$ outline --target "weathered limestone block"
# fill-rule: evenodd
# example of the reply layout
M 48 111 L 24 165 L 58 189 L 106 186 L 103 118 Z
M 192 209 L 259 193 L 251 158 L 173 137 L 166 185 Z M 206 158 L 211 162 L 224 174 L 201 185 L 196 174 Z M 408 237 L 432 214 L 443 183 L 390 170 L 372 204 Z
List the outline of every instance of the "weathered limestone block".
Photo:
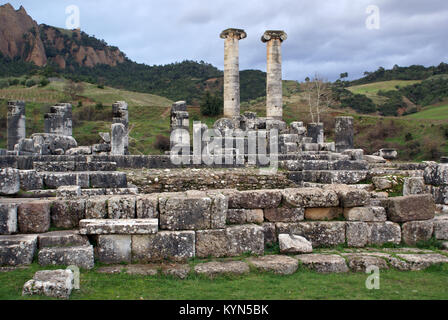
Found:
M 111 127 L 111 154 L 114 155 L 125 155 L 128 147 L 128 132 L 125 126 L 121 123 L 114 123 Z
M 134 219 L 136 214 L 136 210 L 135 205 L 136 200 L 135 196 L 114 196 L 107 199 L 108 217 L 110 219 Z
M 279 234 L 278 238 L 280 250 L 281 253 L 310 253 L 313 251 L 312 244 L 308 240 L 303 237 L 294 235 L 286 234 Z
M 92 153 L 94 154 L 96 153 L 109 152 L 111 151 L 111 147 L 110 143 L 103 143 L 99 144 L 94 144 L 92 147 Z
M 247 253 L 256 254 L 260 255 L 264 253 L 264 236 L 263 227 L 255 225 L 244 225 L 240 226 L 234 226 L 226 228 L 226 233 L 228 244 L 228 256 L 238 256 Z
M 370 163 L 386 163 L 386 159 L 383 158 L 383 157 L 371 155 L 364 155 L 362 159 Z
M 448 240 L 448 215 L 444 215 L 440 216 L 437 216 L 434 220 L 434 235 L 436 239 L 441 240 Z
M 0 195 L 10 195 L 18 193 L 20 189 L 20 179 L 19 170 L 10 168 L 6 168 L 4 169 L 0 169 Z
M 7 150 L 13 151 L 16 144 L 18 144 L 20 140 L 26 138 L 26 127 L 25 102 L 16 100 L 17 101 L 8 101 L 7 110 Z
M 324 190 L 316 188 L 302 188 L 298 189 L 286 189 L 282 190 L 283 200 L 286 205 L 293 207 L 311 208 L 326 207 L 335 207 L 339 205 L 339 200 L 337 195 L 334 191 L 330 190 Z
M 409 245 L 414 245 L 421 241 L 427 241 L 431 239 L 433 234 L 434 227 L 434 223 L 431 219 L 426 221 L 413 221 L 407 222 L 402 225 L 402 236 L 403 242 Z
M 425 269 L 432 265 L 437 264 L 444 263 L 448 263 L 448 257 L 443 255 L 434 253 L 435 254 L 398 254 L 397 256 L 407 261 L 408 263 L 408 268 L 411 270 L 416 271 Z
M 245 224 L 247 220 L 247 216 L 246 211 L 249 209 L 228 209 L 227 213 L 226 222 L 229 224 Z
M 99 235 L 97 238 L 97 246 L 96 251 L 98 260 L 103 263 L 111 264 L 114 263 L 131 262 L 132 235 Z
M 71 172 L 53 173 L 49 173 L 43 173 L 43 178 L 45 187 L 49 189 L 56 189 L 62 186 L 79 186 L 83 188 L 89 188 L 89 173 L 77 173 Z
M 335 117 L 335 136 L 336 152 L 342 152 L 348 149 L 353 149 L 354 145 L 354 128 L 353 124 L 354 120 L 353 117 Z
M 298 261 L 291 257 L 279 255 L 268 255 L 270 256 L 265 256 L 254 258 L 249 258 L 248 262 L 257 269 L 264 272 L 271 272 L 277 274 L 284 275 L 288 275 L 292 274 L 296 272 L 298 268 Z
M 42 175 L 40 175 L 37 171 L 33 170 L 21 170 L 19 171 L 20 183 L 20 189 L 25 191 L 34 190 L 39 190 L 43 188 L 43 180 Z
M 326 221 L 333 220 L 337 219 L 342 216 L 343 209 L 339 207 L 332 207 L 328 208 L 306 208 L 305 211 L 305 219 L 308 220 L 317 220 Z
M 88 219 L 102 219 L 106 218 L 108 213 L 107 206 L 108 197 L 101 196 L 99 197 L 91 197 L 86 200 L 86 205 L 85 218 Z
M 37 247 L 37 235 L 6 235 L 4 236 L 0 236 L 0 265 L 14 266 L 21 265 L 28 265 L 32 263 Z
M 20 204 L 18 210 L 18 224 L 20 233 L 42 233 L 47 232 L 50 227 L 50 209 L 52 202 L 48 201 L 38 200 L 40 201 L 32 201 Z
M 274 222 L 298 222 L 304 220 L 305 209 L 303 208 L 295 208 L 281 207 L 277 207 L 279 208 L 264 209 L 264 216 L 267 221 Z
M 17 218 L 17 212 L 18 206 L 17 204 L 7 203 L 0 203 L 0 235 L 8 235 L 12 234 L 17 233 L 18 229 Z
M 111 234 L 134 235 L 144 235 L 157 233 L 158 229 L 158 219 L 115 219 L 117 220 L 109 219 L 90 219 L 92 220 L 87 219 L 81 220 L 79 224 L 80 228 L 79 232 L 83 235 L 107 235 Z
M 302 265 L 317 272 L 322 273 L 339 273 L 348 272 L 349 270 L 346 263 L 345 259 L 340 256 L 336 255 L 314 254 L 304 254 L 302 255 L 298 255 L 297 258 Z
M 264 221 L 264 213 L 262 209 L 254 209 L 250 210 L 246 210 L 246 223 L 249 224 L 257 224 L 259 225 L 263 223 Z
M 341 206 L 345 208 L 354 207 L 359 207 L 363 206 L 367 204 L 370 198 L 369 192 L 357 188 L 353 188 L 346 185 L 339 185 L 333 184 L 324 187 L 324 190 L 333 190 L 338 195 L 339 201 Z
M 207 197 L 205 193 L 199 193 L 195 195 L 190 194 L 189 196 L 181 193 L 176 194 L 161 194 L 159 198 L 160 222 L 160 228 L 163 230 L 195 230 L 210 229 L 211 225 L 211 208 L 212 202 L 211 198 Z
M 385 148 L 381 149 L 377 152 L 374 154 L 381 157 L 387 160 L 394 160 L 398 158 L 398 153 L 396 149 L 388 148 Z
M 195 257 L 195 231 L 163 231 L 153 235 L 142 236 L 140 235 L 132 237 L 132 251 L 133 261 L 149 262 L 153 262 L 166 260 L 181 261 L 185 261 L 191 258 Z
M 59 134 L 41 133 L 32 134 L 31 139 L 33 138 L 34 144 L 37 148 L 38 153 L 44 155 L 51 155 L 56 154 L 57 149 L 63 152 L 67 150 L 77 147 L 77 142 L 72 136 L 68 136 Z
M 227 238 L 225 229 L 220 229 L 218 230 L 200 230 L 196 232 L 196 256 L 200 258 L 213 257 L 223 257 L 227 256 L 228 246 Z
M 381 270 L 388 269 L 388 266 L 384 258 L 374 256 L 362 255 L 348 255 L 347 258 L 349 268 L 354 272 L 366 272 L 367 269 L 372 266 L 376 266 L 377 267 Z
M 346 241 L 348 246 L 358 248 L 365 247 L 369 243 L 369 239 L 370 229 L 368 224 L 364 222 L 346 222 Z
M 368 244 L 374 244 L 381 245 L 385 243 L 392 243 L 399 244 L 401 241 L 401 229 L 399 224 L 388 221 L 386 222 L 372 222 L 368 223 L 369 229 L 369 239 Z
M 73 265 L 80 268 L 91 269 L 94 267 L 94 251 L 93 246 L 81 246 L 77 247 L 60 247 L 44 248 L 39 251 L 38 256 L 38 261 L 41 266 L 54 265 L 58 265 L 69 266 Z
M 324 127 L 323 123 L 309 123 L 307 129 L 307 136 L 311 138 L 312 138 L 312 143 L 316 143 L 319 144 L 324 143 Z
M 127 188 L 127 178 L 125 172 L 106 172 L 93 172 L 89 173 L 90 179 L 90 186 L 88 187 L 95 188 Z
M 436 186 L 441 186 L 448 185 L 448 164 L 444 163 L 439 163 L 441 164 L 432 164 L 427 167 L 424 171 L 424 178 L 425 184 Z
M 254 209 L 275 208 L 279 206 L 281 202 L 282 196 L 281 190 L 252 190 L 248 191 L 243 191 L 234 193 L 229 196 L 229 208 L 234 209 Z
M 136 198 L 136 217 L 139 219 L 147 219 L 158 218 L 159 216 L 158 201 L 158 195 L 154 194 L 146 194 L 144 195 L 138 195 Z
M 320 221 L 314 222 L 285 223 L 276 223 L 276 229 L 278 234 L 292 234 L 301 236 L 311 241 L 313 248 L 323 246 L 336 246 L 345 243 L 345 222 L 339 221 L 332 222 Z
M 264 239 L 265 245 L 267 244 L 271 245 L 275 243 L 277 243 L 277 237 L 275 223 L 263 223 L 262 228 L 263 226 L 264 235 Z
M 72 148 L 70 149 L 65 152 L 66 155 L 91 155 L 92 153 L 92 147 L 90 146 L 78 146 L 80 147 Z
M 38 235 L 38 244 L 39 248 L 52 247 L 60 247 L 79 246 L 83 246 L 90 245 L 88 238 L 86 236 L 80 235 L 78 231 L 72 230 L 65 231 L 58 231 L 50 232 L 43 234 Z
M 61 299 L 69 299 L 70 296 L 73 289 L 74 281 L 74 275 L 73 271 L 69 270 L 42 270 L 44 271 L 39 271 L 34 275 L 33 279 L 26 282 L 23 288 L 22 293 L 23 296 L 40 295 Z
M 205 275 L 212 278 L 216 276 L 226 274 L 239 275 L 251 272 L 248 264 L 242 261 L 224 261 L 222 262 L 210 262 L 198 264 L 194 268 L 195 273 Z
M 343 155 L 348 155 L 350 158 L 350 160 L 355 160 L 355 161 L 359 160 L 363 160 L 364 152 L 364 150 L 362 149 L 347 149 L 342 152 Z
M 70 229 L 75 228 L 79 226 L 79 221 L 85 218 L 85 199 L 79 199 L 77 200 L 60 200 L 54 201 L 51 207 L 51 222 L 55 227 L 60 228 Z
M 418 220 L 428 220 L 434 218 L 435 210 L 436 210 L 434 201 L 431 195 L 427 194 L 423 195 L 415 195 L 399 197 L 389 198 L 388 203 L 387 211 L 388 219 L 395 222 L 402 222 Z
M 424 178 L 422 177 L 406 177 L 404 179 L 403 192 L 403 196 L 419 194 L 431 193 L 430 192 L 429 188 L 425 185 Z
M 352 208 L 344 208 L 344 216 L 346 220 L 351 221 L 377 222 L 383 222 L 387 220 L 386 210 L 382 207 L 356 207 Z
M 211 190 L 212 191 L 207 191 L 207 196 L 211 198 L 212 202 L 211 209 L 211 229 L 224 229 L 226 226 L 226 220 L 228 208 L 228 197 L 221 193 L 220 192 Z
M 81 187 L 79 186 L 61 186 L 57 188 L 56 193 L 57 197 L 60 198 L 76 198 L 81 196 Z

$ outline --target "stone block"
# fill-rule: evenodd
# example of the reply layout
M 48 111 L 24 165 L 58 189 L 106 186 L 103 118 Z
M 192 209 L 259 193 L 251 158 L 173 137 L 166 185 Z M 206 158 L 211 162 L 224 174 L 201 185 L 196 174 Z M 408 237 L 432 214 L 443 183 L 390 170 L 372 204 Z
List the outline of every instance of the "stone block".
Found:
M 228 244 L 228 256 L 238 256 L 242 255 L 246 253 L 256 254 L 260 255 L 264 253 L 264 234 L 263 227 L 255 225 L 244 225 L 240 226 L 234 226 L 226 228 L 226 233 Z
M 73 271 L 69 270 L 42 270 L 44 271 L 39 271 L 34 275 L 33 279 L 26 282 L 23 288 L 22 293 L 23 296 L 40 295 L 61 299 L 69 299 L 73 289 L 74 285 L 74 275 Z
M 246 213 L 247 209 L 228 209 L 227 214 L 226 222 L 229 224 L 245 224 L 247 220 L 247 215 Z
M 148 219 L 157 218 L 159 217 L 158 200 L 158 195 L 154 194 L 150 194 L 148 195 L 140 195 L 136 197 L 136 217 L 139 219 Z
M 324 187 L 324 190 L 333 190 L 338 196 L 340 205 L 345 208 L 354 207 L 360 207 L 366 205 L 370 199 L 370 196 L 368 192 L 364 190 L 350 187 L 346 185 L 339 185 L 333 184 Z
M 89 246 L 69 247 L 60 247 L 44 248 L 39 251 L 38 256 L 38 261 L 41 266 L 56 265 L 66 266 L 70 266 L 74 265 L 80 268 L 88 269 L 92 269 L 94 266 L 94 251 L 93 246 Z
M 196 256 L 200 258 L 215 257 L 223 257 L 227 256 L 228 246 L 226 232 L 223 228 L 218 230 L 200 230 L 196 232 Z
M 447 214 L 442 216 L 437 216 L 434 220 L 434 235 L 436 239 L 441 240 L 448 240 L 448 218 Z
M 205 275 L 212 278 L 216 276 L 223 275 L 239 275 L 251 272 L 248 264 L 242 261 L 224 261 L 222 262 L 210 262 L 198 264 L 194 268 L 195 273 Z
M 415 195 L 399 197 L 389 198 L 388 202 L 387 211 L 388 219 L 395 222 L 403 222 L 419 220 L 428 220 L 434 218 L 436 208 L 434 201 L 431 195 L 427 194 L 428 195 Z
M 28 265 L 32 263 L 37 247 L 37 235 L 6 235 L 4 236 L 0 236 L 0 265 L 14 266 L 23 265 Z
M 261 271 L 267 272 L 271 272 L 276 274 L 285 275 L 290 275 L 296 272 L 298 268 L 298 261 L 291 257 L 279 255 L 270 255 L 254 258 L 249 258 L 248 262 L 257 269 Z
M 424 179 L 426 184 L 436 186 L 443 186 L 448 185 L 448 164 L 442 163 L 440 164 L 434 164 L 427 166 L 427 167 L 424 171 Z
M 416 245 L 420 241 L 427 241 L 431 239 L 433 234 L 434 227 L 434 223 L 431 219 L 426 221 L 412 221 L 403 223 L 402 228 L 402 238 L 403 242 L 409 245 Z
M 388 269 L 388 266 L 386 262 L 383 258 L 375 256 L 361 255 L 349 255 L 348 257 L 347 255 L 347 260 L 349 268 L 354 272 L 363 272 L 365 273 L 368 268 L 372 266 L 374 266 L 380 269 L 381 270 Z
M 313 220 L 328 221 L 337 219 L 342 216 L 343 209 L 339 207 L 331 207 L 329 208 L 306 208 L 305 211 L 305 219 L 308 220 Z
M 159 198 L 160 222 L 160 228 L 163 230 L 195 230 L 210 229 L 211 225 L 211 210 L 212 200 L 203 193 L 203 195 L 189 196 L 180 193 L 178 194 L 161 194 Z
M 346 220 L 351 221 L 377 222 L 383 222 L 387 220 L 386 210 L 382 207 L 356 207 L 352 208 L 344 208 L 344 216 Z
M 125 262 L 130 263 L 132 257 L 131 253 L 132 245 L 132 235 L 99 235 L 97 238 L 97 246 L 96 251 L 98 260 L 103 263 L 111 264 L 116 263 L 121 263 Z
M 58 231 L 50 232 L 38 235 L 38 247 L 40 248 L 51 247 L 55 247 L 86 246 L 90 245 L 88 238 L 86 236 L 80 235 L 78 231 L 72 230 L 68 230 L 66 231 Z
M 80 186 L 61 186 L 57 188 L 56 195 L 59 198 L 76 198 L 81 196 L 82 195 Z
M 179 261 L 185 261 L 191 258 L 195 257 L 195 231 L 163 231 L 153 235 L 134 235 L 132 238 L 132 251 L 133 261 L 149 262 L 153 262 L 166 260 Z
M 85 218 L 88 219 L 103 219 L 107 217 L 108 212 L 107 207 L 107 203 L 108 197 L 105 197 L 102 196 L 98 197 L 92 197 L 87 199 L 86 201 L 86 205 Z
M 424 178 L 422 177 L 406 177 L 404 179 L 403 192 L 403 196 L 413 195 L 417 194 L 421 194 L 430 193 L 430 192 L 429 188 L 425 185 Z
M 349 247 L 359 248 L 364 247 L 369 243 L 369 239 L 370 229 L 368 224 L 364 222 L 346 222 L 346 242 Z
M 102 219 L 104 220 L 98 219 L 84 219 L 86 220 L 81 220 L 79 224 L 80 228 L 79 233 L 85 235 L 103 235 L 116 234 L 127 235 L 131 234 L 144 235 L 157 233 L 158 229 L 158 219 Z
M 18 210 L 18 224 L 20 233 L 43 233 L 48 231 L 50 227 L 50 210 L 52 202 L 50 201 L 42 201 L 32 201 L 20 204 Z
M 301 188 L 299 189 L 286 189 L 282 190 L 283 198 L 284 203 L 288 206 L 293 207 L 307 208 L 330 207 L 335 207 L 339 205 L 339 200 L 337 195 L 334 191 L 328 190 L 324 190 L 316 188 Z
M 282 196 L 281 190 L 252 190 L 246 191 L 236 192 L 229 197 L 229 208 L 234 209 L 254 209 L 275 208 L 279 206 L 281 202 Z
M 336 246 L 345 243 L 345 222 L 339 221 L 332 222 L 322 221 L 316 221 L 312 222 L 286 223 L 277 223 L 276 228 L 277 234 L 292 234 L 301 236 L 312 242 L 313 248 L 318 247 Z
M 52 225 L 58 228 L 70 229 L 79 227 L 79 221 L 85 218 L 85 199 L 79 199 L 77 200 L 58 200 L 53 202 L 51 209 L 51 221 Z
M 312 244 L 308 240 L 303 237 L 294 235 L 286 234 L 279 234 L 278 238 L 280 250 L 281 253 L 310 253 L 313 251 Z
M 0 195 L 12 195 L 18 193 L 20 189 L 20 179 L 19 170 L 10 168 L 6 168 L 4 169 L 0 169 Z
M 211 229 L 222 229 L 226 227 L 226 220 L 228 208 L 228 197 L 221 193 L 216 191 L 207 191 L 207 195 L 211 198 L 212 202 L 211 207 Z
M 18 232 L 17 215 L 18 204 L 8 203 L 0 203 L 0 235 L 8 235 L 13 234 Z
M 346 263 L 345 259 L 340 256 L 336 255 L 314 254 L 305 254 L 297 256 L 298 261 L 304 266 L 319 273 L 341 273 L 348 272 L 349 270 Z
M 381 245 L 388 243 L 400 244 L 401 240 L 401 229 L 399 224 L 388 221 L 386 222 L 368 222 L 369 230 L 369 237 L 368 244 Z
M 264 209 L 264 216 L 267 221 L 274 222 L 298 222 L 304 220 L 304 215 L 305 209 L 303 208 L 295 208 L 281 207 L 277 207 L 279 208 Z
M 88 175 L 90 175 L 90 188 L 127 188 L 127 177 L 125 172 L 107 172 L 103 171 L 101 172 L 92 172 Z
M 277 243 L 277 239 L 275 223 L 263 223 L 262 227 L 263 227 L 265 245 L 267 244 L 271 245 L 275 243 Z
M 111 219 L 134 219 L 136 215 L 136 196 L 112 196 L 107 200 L 108 218 Z
M 21 170 L 19 171 L 20 183 L 20 189 L 25 191 L 34 190 L 38 190 L 43 188 L 43 179 L 41 174 L 34 170 Z

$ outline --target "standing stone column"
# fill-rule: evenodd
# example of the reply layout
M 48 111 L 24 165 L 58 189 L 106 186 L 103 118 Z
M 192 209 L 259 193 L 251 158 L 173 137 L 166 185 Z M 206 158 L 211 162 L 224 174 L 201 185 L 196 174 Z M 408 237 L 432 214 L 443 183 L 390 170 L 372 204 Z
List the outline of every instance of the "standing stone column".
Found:
M 224 52 L 224 117 L 229 118 L 240 115 L 240 90 L 239 67 L 239 40 L 246 38 L 247 36 L 244 30 L 231 28 L 225 30 L 220 34 L 220 38 L 225 39 Z
M 68 136 L 72 136 L 72 105 L 68 103 L 61 103 L 55 105 L 50 108 L 50 113 L 44 114 L 44 127 L 45 133 L 56 134 Z
M 170 128 L 171 132 L 170 139 L 170 149 L 176 146 L 186 145 L 190 145 L 189 126 L 189 114 L 187 111 L 187 105 L 185 101 L 178 101 L 172 105 L 171 112 Z
M 335 117 L 335 143 L 337 152 L 341 152 L 345 150 L 354 148 L 354 134 L 353 121 L 354 121 L 353 117 L 344 116 L 340 117 Z
M 113 123 L 121 123 L 128 129 L 129 125 L 128 104 L 124 101 L 117 101 L 112 105 L 113 117 Z
M 26 126 L 25 105 L 25 101 L 8 101 L 7 126 L 7 147 L 9 151 L 14 151 L 14 147 L 19 141 L 21 139 L 26 137 Z
M 266 99 L 267 109 L 266 108 L 267 117 L 282 120 L 283 117 L 282 85 L 282 69 L 281 62 L 282 64 L 281 51 L 281 43 L 287 39 L 287 34 L 283 31 L 267 30 L 261 38 L 261 41 L 267 43 L 267 95 Z

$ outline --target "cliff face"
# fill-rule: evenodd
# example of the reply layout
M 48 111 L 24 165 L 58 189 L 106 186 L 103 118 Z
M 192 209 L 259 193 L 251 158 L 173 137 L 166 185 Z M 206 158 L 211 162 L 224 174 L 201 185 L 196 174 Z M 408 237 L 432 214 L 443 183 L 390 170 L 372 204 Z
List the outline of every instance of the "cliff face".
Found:
M 39 34 L 39 28 L 36 22 L 30 17 L 22 6 L 17 11 L 8 3 L 0 7 L 0 51 L 2 54 L 11 58 L 19 57 L 28 62 L 33 62 L 40 67 L 47 63 L 47 59 L 44 47 Z
M 92 67 L 98 64 L 105 64 L 110 66 L 114 66 L 125 61 L 126 57 L 118 48 L 109 46 L 103 41 L 90 36 L 78 30 L 69 30 L 61 29 L 42 24 L 39 27 L 36 22 L 28 15 L 23 7 L 16 11 L 10 4 L 6 4 L 0 7 L 0 52 L 7 57 L 14 58 L 18 57 L 28 62 L 33 62 L 39 66 L 45 65 L 49 62 L 53 63 L 63 69 L 68 67 L 77 65 L 81 66 Z

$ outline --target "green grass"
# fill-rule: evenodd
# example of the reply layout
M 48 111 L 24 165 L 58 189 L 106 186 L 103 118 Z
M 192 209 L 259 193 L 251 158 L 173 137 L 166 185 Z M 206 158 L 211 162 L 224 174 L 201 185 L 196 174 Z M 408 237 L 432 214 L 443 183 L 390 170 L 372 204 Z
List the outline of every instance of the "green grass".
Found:
M 446 105 L 434 107 L 429 107 L 417 113 L 411 114 L 405 117 L 413 119 L 432 120 L 448 120 L 448 104 Z
M 135 300 L 146 299 L 153 300 L 180 299 L 203 300 L 215 299 L 219 300 L 252 299 L 269 300 L 278 299 L 287 300 L 310 299 L 415 299 L 448 299 L 448 266 L 434 266 L 424 271 L 404 272 L 389 270 L 380 272 L 380 290 L 369 290 L 364 286 L 368 275 L 361 273 L 331 274 L 320 274 L 310 271 L 301 269 L 295 274 L 288 276 L 281 276 L 268 273 L 253 272 L 243 276 L 221 276 L 211 280 L 202 276 L 190 275 L 185 281 L 166 276 L 134 276 L 121 273 L 113 275 L 101 274 L 94 271 L 81 271 L 81 290 L 73 292 L 71 300 L 91 300 L 95 299 L 118 300 Z M 4 300 L 17 299 L 25 299 L 40 300 L 49 298 L 36 296 L 30 297 L 21 297 L 21 291 L 24 283 L 31 278 L 35 272 L 41 269 L 36 263 L 29 268 L 0 274 L 0 299 Z
M 402 87 L 409 86 L 422 81 L 418 80 L 392 80 L 390 81 L 386 81 L 354 86 L 347 88 L 350 91 L 355 94 L 361 94 L 365 95 L 372 100 L 375 104 L 379 105 L 386 102 L 388 98 L 378 95 L 378 91 L 382 90 L 383 91 L 393 91 L 397 90 L 397 86 Z

